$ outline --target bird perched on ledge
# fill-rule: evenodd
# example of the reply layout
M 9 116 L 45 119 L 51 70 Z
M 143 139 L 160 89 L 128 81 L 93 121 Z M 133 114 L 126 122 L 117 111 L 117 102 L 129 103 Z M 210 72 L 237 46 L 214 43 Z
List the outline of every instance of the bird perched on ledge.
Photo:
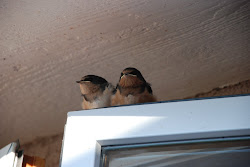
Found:
M 115 90 L 114 87 L 103 78 L 95 75 L 89 75 L 82 77 L 80 81 L 75 81 L 80 84 L 80 89 L 83 97 L 82 108 L 85 109 L 90 109 L 97 108 L 106 107 L 110 106 L 111 102 L 111 96 Z
M 121 74 L 119 81 L 116 87 L 116 93 L 112 96 L 111 105 L 113 106 L 118 105 L 131 104 L 142 103 L 151 102 L 155 102 L 157 98 L 153 95 L 152 90 L 150 84 L 146 82 L 142 75 L 140 71 L 135 68 L 130 67 L 125 69 L 124 69 Z

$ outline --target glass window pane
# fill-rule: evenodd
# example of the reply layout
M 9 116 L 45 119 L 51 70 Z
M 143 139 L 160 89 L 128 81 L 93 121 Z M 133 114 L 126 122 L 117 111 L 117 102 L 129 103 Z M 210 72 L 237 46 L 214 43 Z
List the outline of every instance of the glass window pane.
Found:
M 168 145 L 156 144 L 153 146 L 148 147 L 138 146 L 133 146 L 125 148 L 112 149 L 112 146 L 107 149 L 103 148 L 103 166 L 106 167 L 212 167 L 222 167 L 249 166 L 250 162 L 250 140 L 223 141 L 197 142 L 198 143 L 193 142 L 188 144 L 181 144 Z

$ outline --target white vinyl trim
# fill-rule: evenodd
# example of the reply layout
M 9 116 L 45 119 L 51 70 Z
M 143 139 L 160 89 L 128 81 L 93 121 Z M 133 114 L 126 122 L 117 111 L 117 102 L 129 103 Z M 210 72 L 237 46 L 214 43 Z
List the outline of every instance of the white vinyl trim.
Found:
M 187 101 L 166 102 L 137 105 L 115 107 L 69 112 L 65 128 L 62 155 L 61 156 L 61 167 L 100 167 L 101 149 L 102 146 L 114 145 L 136 144 L 141 143 L 164 142 L 171 141 L 195 139 L 201 139 L 221 137 L 228 137 L 250 135 L 250 95 L 242 96 L 207 99 Z

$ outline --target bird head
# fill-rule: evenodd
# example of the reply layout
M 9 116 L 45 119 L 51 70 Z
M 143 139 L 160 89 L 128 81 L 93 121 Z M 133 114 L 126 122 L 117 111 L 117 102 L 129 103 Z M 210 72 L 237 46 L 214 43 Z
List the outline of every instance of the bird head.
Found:
M 84 95 L 94 93 L 100 90 L 100 89 L 104 89 L 105 87 L 108 83 L 104 78 L 94 75 L 87 75 L 83 77 L 82 76 L 81 80 L 75 82 L 80 84 L 80 89 L 82 94 Z
M 135 69 L 137 68 L 127 67 L 129 68 L 124 69 L 121 74 L 120 79 L 118 84 L 120 85 L 118 86 L 125 87 L 135 87 L 145 84 L 146 82 L 139 70 Z

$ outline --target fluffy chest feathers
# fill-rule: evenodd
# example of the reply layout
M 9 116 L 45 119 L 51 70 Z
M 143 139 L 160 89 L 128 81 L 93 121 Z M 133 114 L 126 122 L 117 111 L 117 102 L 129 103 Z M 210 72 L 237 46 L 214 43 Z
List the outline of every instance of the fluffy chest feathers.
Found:
M 144 90 L 142 93 L 140 89 L 132 93 L 128 93 L 132 90 L 121 91 L 118 89 L 115 95 L 112 96 L 112 106 L 118 105 L 133 104 L 139 103 L 154 102 L 156 101 L 156 98 L 145 89 Z
M 87 95 L 84 95 L 83 101 L 82 104 L 82 108 L 85 109 L 90 109 L 106 107 L 110 106 L 111 102 L 111 96 L 113 92 L 113 88 L 110 84 L 110 86 L 107 86 L 103 92 L 102 91 L 98 91 L 98 92 Z

